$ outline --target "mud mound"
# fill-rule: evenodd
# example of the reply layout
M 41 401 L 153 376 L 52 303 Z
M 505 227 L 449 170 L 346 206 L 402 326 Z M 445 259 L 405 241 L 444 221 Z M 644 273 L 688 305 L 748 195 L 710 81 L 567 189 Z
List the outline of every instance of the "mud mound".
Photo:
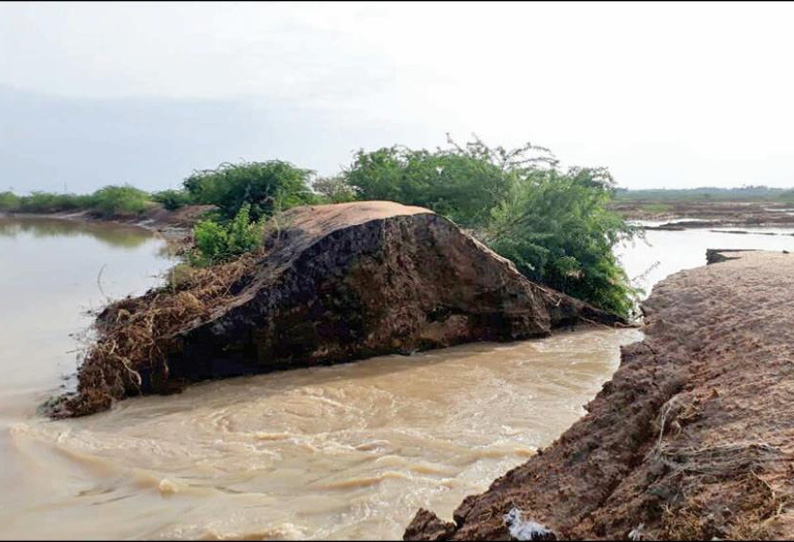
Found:
M 364 202 L 297 208 L 284 213 L 283 224 L 270 233 L 262 251 L 225 266 L 191 272 L 189 277 L 139 298 L 122 300 L 108 307 L 98 319 L 99 338 L 79 370 L 79 394 L 59 403 L 56 416 L 82 415 L 107 408 L 114 400 L 143 393 L 171 393 L 189 382 L 319 364 L 335 363 L 397 352 L 405 353 L 480 340 L 501 341 L 546 336 L 554 326 L 584 321 L 615 323 L 618 319 L 581 302 L 528 281 L 513 266 L 447 220 L 427 210 L 388 202 Z
M 539 455 L 495 481 L 485 494 L 467 497 L 454 514 L 454 523 L 446 523 L 422 509 L 408 528 L 405 539 L 509 539 L 505 518 L 515 507 L 527 518 L 547 527 L 562 539 L 741 539 L 794 537 L 794 517 L 788 510 L 793 490 L 794 412 L 794 255 L 760 252 L 731 253 L 731 260 L 675 274 L 657 285 L 644 307 L 648 323 L 645 341 L 623 348 L 621 368 L 586 408 L 590 412 Z

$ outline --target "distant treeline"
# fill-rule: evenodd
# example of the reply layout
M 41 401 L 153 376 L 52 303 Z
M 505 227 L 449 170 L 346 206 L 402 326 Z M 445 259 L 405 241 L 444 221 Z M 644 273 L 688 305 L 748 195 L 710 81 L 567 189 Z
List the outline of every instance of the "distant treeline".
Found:
M 753 201 L 775 201 L 790 202 L 794 201 L 794 189 L 775 188 L 763 186 L 746 186 L 737 188 L 702 187 L 690 189 L 641 189 L 637 190 L 621 189 L 616 189 L 616 199 L 620 201 L 740 201 L 746 202 Z
M 612 250 L 617 243 L 637 233 L 611 207 L 617 189 L 607 169 L 574 167 L 562 171 L 550 150 L 528 144 L 515 150 L 488 146 L 476 138 L 462 146 L 449 139 L 447 147 L 430 150 L 392 146 L 369 152 L 357 151 L 351 164 L 332 176 L 318 177 L 314 172 L 283 161 L 224 163 L 215 169 L 196 171 L 183 180 L 181 189 L 148 193 L 129 186 L 107 186 L 90 195 L 36 193 L 26 196 L 0 192 L 0 211 L 35 212 L 44 213 L 85 210 L 108 217 L 139 215 L 157 204 L 172 210 L 191 204 L 215 206 L 194 228 L 194 248 L 188 255 L 188 263 L 200 266 L 215 265 L 262 247 L 264 234 L 283 209 L 302 204 L 336 203 L 360 200 L 387 200 L 426 207 L 455 221 L 501 255 L 512 260 L 519 271 L 526 276 L 618 314 L 629 317 L 637 295 Z
M 29 195 L 20 196 L 8 191 L 0 193 L 0 211 L 7 212 L 36 213 L 48 213 L 73 212 L 87 210 L 99 216 L 111 218 L 129 217 L 142 214 L 155 204 L 156 196 L 127 185 L 122 186 L 107 186 L 100 189 L 91 194 L 85 194 L 34 192 Z

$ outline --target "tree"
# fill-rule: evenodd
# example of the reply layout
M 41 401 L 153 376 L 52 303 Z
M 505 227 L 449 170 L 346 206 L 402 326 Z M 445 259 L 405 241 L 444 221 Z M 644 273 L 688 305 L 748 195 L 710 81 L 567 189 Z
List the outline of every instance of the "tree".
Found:
M 250 216 L 253 221 L 259 220 L 262 216 L 270 216 L 279 205 L 284 208 L 314 202 L 315 196 L 309 188 L 309 181 L 314 172 L 310 170 L 298 168 L 289 163 L 278 160 L 264 162 L 245 162 L 238 164 L 225 163 L 213 170 L 196 171 L 182 183 L 194 203 L 216 205 L 226 219 L 232 219 L 247 202 L 250 206 Z
M 596 168 L 573 168 L 564 173 L 556 170 L 532 173 L 515 186 L 511 195 L 492 210 L 490 222 L 482 237 L 484 241 L 499 254 L 512 260 L 524 275 L 617 314 L 628 316 L 633 308 L 636 294 L 612 249 L 619 243 L 633 236 L 637 231 L 607 206 L 613 198 L 614 185 L 607 170 Z
M 327 203 L 340 203 L 354 201 L 356 198 L 356 191 L 348 183 L 343 175 L 336 175 L 328 177 L 321 177 L 315 180 L 312 185 L 313 190 L 321 195 Z
M 399 146 L 384 148 L 368 153 L 359 150 L 352 165 L 343 173 L 347 182 L 357 190 L 359 199 L 370 200 L 374 199 L 389 200 L 426 207 L 449 217 L 465 227 L 479 227 L 487 221 L 489 210 L 504 199 L 518 180 L 517 174 L 522 167 L 556 164 L 556 160 L 547 149 L 529 144 L 512 151 L 501 147 L 490 148 L 477 138 L 461 147 L 448 136 L 448 147 L 431 152 L 426 150 L 413 150 Z
M 106 217 L 135 215 L 140 214 L 147 210 L 152 204 L 149 194 L 142 190 L 133 187 L 129 185 L 117 186 L 106 186 L 94 192 L 90 197 L 94 209 Z
M 431 152 L 395 146 L 366 153 L 359 151 L 350 167 L 343 172 L 346 182 L 357 190 L 359 199 L 383 199 L 427 207 L 469 228 L 496 252 L 514 261 L 521 272 L 531 279 L 544 283 L 621 315 L 628 316 L 634 305 L 635 292 L 611 249 L 619 242 L 637 233 L 619 215 L 607 208 L 615 193 L 614 182 L 608 171 L 602 168 L 572 168 L 564 172 L 559 169 L 558 161 L 548 149 L 530 144 L 511 150 L 500 147 L 490 148 L 476 137 L 461 147 L 448 137 L 448 147 Z

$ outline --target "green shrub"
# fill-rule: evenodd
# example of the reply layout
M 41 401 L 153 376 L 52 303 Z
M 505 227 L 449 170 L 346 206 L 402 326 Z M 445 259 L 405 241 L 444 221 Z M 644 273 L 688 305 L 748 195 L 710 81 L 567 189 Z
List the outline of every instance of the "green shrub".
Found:
M 608 208 L 612 195 L 612 179 L 605 170 L 573 168 L 564 174 L 556 170 L 533 172 L 513 188 L 511 195 L 492 210 L 490 223 L 483 235 L 485 242 L 499 254 L 512 260 L 520 271 L 530 279 L 540 282 L 617 314 L 629 316 L 634 306 L 636 292 L 630 287 L 628 278 L 613 252 L 613 246 L 635 234 L 637 230 L 630 226 L 616 213 Z
M 427 207 L 471 229 L 496 252 L 514 261 L 520 271 L 530 278 L 624 316 L 630 316 L 636 295 L 611 249 L 621 240 L 635 234 L 636 230 L 627 225 L 618 214 L 607 209 L 615 192 L 613 180 L 605 169 L 573 168 L 565 172 L 559 170 L 557 161 L 548 149 L 528 144 L 517 149 L 491 148 L 476 139 L 462 147 L 449 140 L 449 147 L 431 152 L 400 147 L 383 148 L 370 153 L 358 152 L 352 165 L 344 173 L 345 180 L 357 190 L 359 199 L 382 199 Z
M 464 226 L 474 226 L 482 223 L 489 209 L 503 197 L 507 182 L 497 166 L 466 153 L 459 153 L 454 149 L 432 153 L 425 150 L 417 151 L 395 146 L 368 153 L 359 151 L 352 166 L 346 173 L 347 183 L 356 188 L 359 198 L 365 200 L 387 200 L 426 207 L 449 217 Z
M 233 220 L 227 223 L 222 223 L 212 220 L 204 220 L 197 223 L 193 229 L 194 241 L 194 248 L 190 255 L 189 259 L 192 264 L 198 266 L 207 266 L 226 261 L 243 254 L 257 249 L 262 245 L 264 230 L 264 225 L 262 221 L 250 222 L 250 205 L 246 203 L 241 208 Z
M 20 198 L 16 195 L 9 191 L 4 192 L 0 192 L 0 211 L 11 212 L 17 211 L 20 206 Z
M 79 210 L 87 208 L 91 203 L 91 197 L 86 195 L 64 194 L 59 194 L 35 191 L 28 196 L 21 196 L 19 199 L 19 211 L 31 213 L 47 213 L 71 211 Z
M 239 164 L 222 164 L 216 169 L 196 172 L 185 180 L 183 185 L 194 203 L 217 205 L 223 217 L 230 219 L 236 215 L 245 203 L 250 205 L 250 215 L 253 220 L 272 215 L 277 201 L 285 208 L 316 202 L 316 197 L 309 188 L 309 180 L 313 172 L 310 170 L 300 169 L 286 162 L 275 160 L 266 162 L 246 162 Z
M 336 175 L 334 176 L 317 178 L 312 184 L 313 190 L 319 194 L 321 199 L 322 203 L 341 203 L 354 201 L 356 198 L 356 192 L 343 175 Z
M 148 193 L 128 185 L 122 186 L 106 186 L 94 192 L 91 197 L 91 207 L 100 214 L 105 217 L 130 216 L 138 215 L 144 212 L 151 207 L 152 202 Z
M 191 199 L 190 194 L 183 190 L 178 190 L 170 189 L 153 193 L 151 199 L 156 202 L 160 203 L 168 210 L 175 210 L 185 206 L 191 204 Z

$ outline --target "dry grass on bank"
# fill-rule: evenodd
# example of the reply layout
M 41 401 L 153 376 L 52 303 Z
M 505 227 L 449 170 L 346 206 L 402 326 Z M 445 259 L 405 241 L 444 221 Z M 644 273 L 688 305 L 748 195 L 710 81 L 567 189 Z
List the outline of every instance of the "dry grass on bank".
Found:
M 176 344 L 175 336 L 193 322 L 208 318 L 213 311 L 229 302 L 245 283 L 245 277 L 250 276 L 257 259 L 261 257 L 261 252 L 246 254 L 232 262 L 207 268 L 194 268 L 181 263 L 167 273 L 166 285 L 151 290 L 141 297 L 128 297 L 111 303 L 97 315 L 96 324 L 97 340 L 87 350 L 78 372 L 79 383 L 76 395 L 65 396 L 50 406 L 50 415 L 57 418 L 87 415 L 109 408 L 113 401 L 145 392 L 168 392 L 164 385 L 168 375 L 167 354 Z M 151 380 L 147 386 L 142 377 L 142 372 L 150 375 Z

